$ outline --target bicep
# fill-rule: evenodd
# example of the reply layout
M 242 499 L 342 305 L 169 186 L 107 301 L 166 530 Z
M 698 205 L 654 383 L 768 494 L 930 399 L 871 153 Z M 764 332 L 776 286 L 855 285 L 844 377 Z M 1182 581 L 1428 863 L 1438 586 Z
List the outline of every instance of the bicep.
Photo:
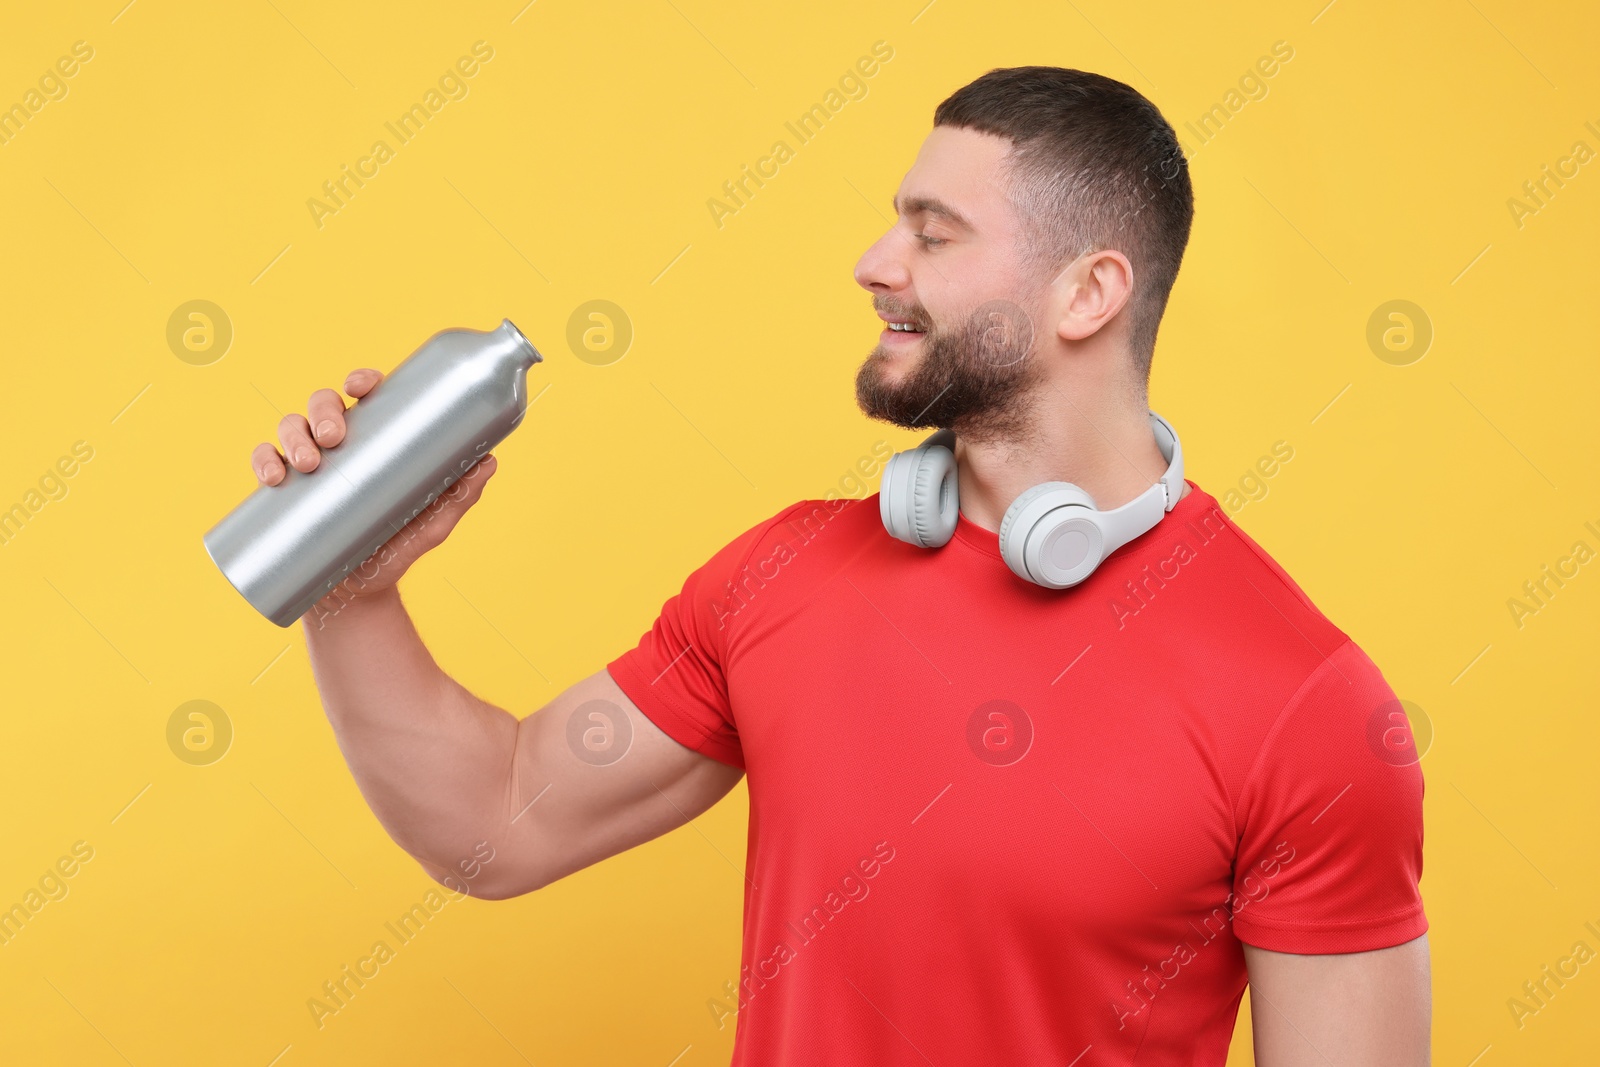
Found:
M 1255 1061 L 1258 1067 L 1323 1067 L 1329 1062 L 1354 1067 L 1416 1067 L 1430 1063 L 1431 983 L 1427 934 L 1396 946 L 1357 953 L 1305 955 L 1268 951 L 1245 943 L 1244 952 L 1249 978 Z
M 503 834 L 505 843 L 493 895 L 510 896 L 528 892 L 683 825 L 705 811 L 733 788 L 744 772 L 696 752 L 675 741 L 639 710 L 604 668 L 572 686 L 518 725 Z

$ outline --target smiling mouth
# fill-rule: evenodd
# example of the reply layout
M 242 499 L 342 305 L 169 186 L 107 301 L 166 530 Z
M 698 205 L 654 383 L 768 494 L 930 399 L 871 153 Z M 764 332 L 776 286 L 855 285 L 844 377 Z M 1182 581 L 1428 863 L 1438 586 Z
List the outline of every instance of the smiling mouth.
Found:
M 886 339 L 891 338 L 898 340 L 903 339 L 907 340 L 921 337 L 925 332 L 917 325 L 910 323 L 904 323 L 886 322 L 883 335 Z

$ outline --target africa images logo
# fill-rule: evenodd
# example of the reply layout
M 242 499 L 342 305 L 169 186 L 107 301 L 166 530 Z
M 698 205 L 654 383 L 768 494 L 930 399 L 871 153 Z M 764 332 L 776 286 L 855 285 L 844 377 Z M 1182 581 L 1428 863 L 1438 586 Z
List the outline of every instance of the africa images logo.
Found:
M 719 1030 L 724 1028 L 726 1018 L 743 1010 L 759 991 L 782 973 L 781 968 L 797 959 L 801 950 L 820 936 L 828 925 L 836 920 L 850 903 L 864 901 L 870 893 L 870 883 L 896 855 L 895 849 L 885 839 L 874 844 L 871 854 L 860 859 L 852 870 L 841 877 L 836 888 L 830 888 L 819 903 L 795 921 L 785 923 L 794 940 L 780 939 L 765 956 L 743 966 L 741 979 L 737 989 L 730 980 L 723 986 L 733 1004 L 713 997 L 707 1000 L 707 1007 Z
M 1197 945 L 1186 939 L 1176 944 L 1171 955 L 1158 962 L 1154 968 L 1146 964 L 1137 980 L 1126 980 L 1121 998 L 1111 1000 L 1110 1007 L 1117 1017 L 1119 1031 L 1152 1004 L 1158 992 L 1180 976 L 1183 968 L 1198 958 L 1199 952 L 1224 934 L 1237 915 L 1251 904 L 1258 904 L 1270 894 L 1270 881 L 1296 857 L 1296 850 L 1285 841 L 1275 845 L 1273 854 L 1261 860 L 1239 878 L 1237 888 L 1203 918 L 1198 928 L 1191 920 L 1187 925 L 1196 933 Z

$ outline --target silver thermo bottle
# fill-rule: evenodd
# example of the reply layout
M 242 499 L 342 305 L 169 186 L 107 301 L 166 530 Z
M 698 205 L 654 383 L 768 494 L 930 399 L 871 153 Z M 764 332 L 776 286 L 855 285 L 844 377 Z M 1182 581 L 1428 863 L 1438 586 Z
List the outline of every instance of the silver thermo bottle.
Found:
M 231 584 L 265 617 L 282 628 L 291 626 L 519 425 L 528 410 L 527 371 L 543 357 L 508 319 L 492 330 L 448 329 L 434 335 L 346 412 L 346 435 L 338 445 L 323 450 L 318 468 L 307 474 L 286 465 L 286 478 L 276 486 L 261 486 L 203 536 L 206 551 Z

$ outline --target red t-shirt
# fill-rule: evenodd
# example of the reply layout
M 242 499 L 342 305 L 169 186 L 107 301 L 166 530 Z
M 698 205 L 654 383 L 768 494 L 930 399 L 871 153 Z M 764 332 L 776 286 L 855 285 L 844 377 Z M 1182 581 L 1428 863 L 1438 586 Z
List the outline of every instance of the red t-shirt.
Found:
M 1039 1064 L 1223 1064 L 1247 976 L 1240 942 L 1298 954 L 1358 952 L 1405 943 L 1428 929 L 1420 893 L 1423 779 L 1396 696 L 1373 663 L 1192 481 L 1191 490 L 1154 529 L 1118 550 L 1077 588 L 1051 591 L 1013 576 L 1000 556 L 997 536 L 963 519 L 945 548 L 925 551 L 894 539 L 881 526 L 877 498 L 799 502 L 737 537 L 691 575 L 638 644 L 607 667 L 644 714 L 685 747 L 746 770 L 750 809 L 741 983 L 734 1065 Z

